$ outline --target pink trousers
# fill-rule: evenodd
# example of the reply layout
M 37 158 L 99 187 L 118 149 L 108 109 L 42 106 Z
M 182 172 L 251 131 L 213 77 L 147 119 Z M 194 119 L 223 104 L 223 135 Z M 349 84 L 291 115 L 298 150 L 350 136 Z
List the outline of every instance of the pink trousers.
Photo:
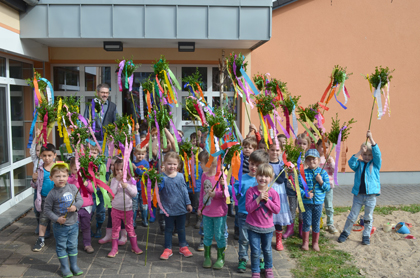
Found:
M 119 239 L 119 235 L 121 228 L 121 221 L 124 221 L 124 211 L 118 210 L 114 208 L 113 207 L 111 211 L 112 223 L 112 239 Z M 127 233 L 129 237 L 136 237 L 136 234 L 134 230 L 133 223 L 133 210 L 130 210 L 125 212 L 126 218 L 126 222 L 125 226 Z

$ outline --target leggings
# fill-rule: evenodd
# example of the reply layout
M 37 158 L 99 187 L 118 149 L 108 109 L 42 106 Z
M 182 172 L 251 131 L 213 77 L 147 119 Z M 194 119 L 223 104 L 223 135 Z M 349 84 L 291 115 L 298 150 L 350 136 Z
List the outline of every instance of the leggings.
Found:
M 288 196 L 290 210 L 292 217 L 293 222 L 292 222 L 293 224 L 296 217 L 296 208 L 298 208 L 299 214 L 299 220 L 302 220 L 302 213 L 299 206 L 298 205 L 298 201 L 296 196 Z
M 112 227 L 112 218 L 111 214 L 112 208 L 108 208 L 108 217 L 107 228 L 111 229 Z M 124 221 L 121 221 L 121 229 L 125 229 Z
M 275 224 L 275 227 L 276 231 L 283 231 L 282 226 L 283 225 Z

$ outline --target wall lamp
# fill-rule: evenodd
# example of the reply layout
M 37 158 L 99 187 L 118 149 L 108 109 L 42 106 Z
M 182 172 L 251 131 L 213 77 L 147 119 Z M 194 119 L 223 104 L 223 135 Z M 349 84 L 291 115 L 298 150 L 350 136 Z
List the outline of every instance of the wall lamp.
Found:
M 103 45 L 104 50 L 109 51 L 123 51 L 123 43 L 118 41 L 105 41 L 104 40 Z
M 178 42 L 178 51 L 181 52 L 194 52 L 195 50 L 195 42 Z

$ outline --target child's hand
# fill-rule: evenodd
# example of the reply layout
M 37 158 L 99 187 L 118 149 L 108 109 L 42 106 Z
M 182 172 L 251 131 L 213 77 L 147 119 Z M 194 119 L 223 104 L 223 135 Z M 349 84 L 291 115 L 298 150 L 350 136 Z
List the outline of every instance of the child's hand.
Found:
M 366 137 L 372 140 L 373 136 L 372 138 L 372 134 L 370 130 L 368 130 L 367 133 Z
M 35 173 L 33 173 L 32 179 L 35 183 L 36 182 L 38 178 L 38 174 L 36 171 Z
M 201 216 L 202 214 L 201 210 L 198 210 L 197 213 L 198 216 Z
M 186 207 L 188 212 L 190 212 L 191 213 L 193 209 L 191 205 L 187 205 L 187 207 Z
M 122 181 L 121 185 L 123 189 L 126 189 L 128 186 L 128 184 L 123 182 Z
M 39 128 L 37 128 L 36 131 L 35 135 L 36 133 L 36 137 L 40 137 L 39 136 L 41 132 Z
M 70 212 L 74 212 L 78 209 L 73 205 L 72 206 L 67 208 L 67 211 Z
M 199 130 L 197 132 L 197 138 L 200 138 L 198 139 L 200 143 L 201 141 L 202 132 Z
M 327 160 L 328 165 L 329 164 L 332 164 L 333 162 L 333 158 L 330 156 Z
M 212 198 L 215 197 L 216 194 L 215 191 L 210 191 L 209 193 L 208 191 L 208 196 Z
M 58 218 L 57 221 L 58 223 L 62 225 L 65 224 L 66 220 L 67 219 L 63 217 L 65 216 L 62 216 Z
M 249 132 L 253 131 L 256 132 L 257 132 L 257 129 L 255 125 L 254 124 L 250 124 L 249 128 Z
M 307 198 L 312 199 L 314 195 L 312 190 L 308 192 L 309 197 Z
M 317 174 L 317 176 L 315 178 L 318 183 L 318 184 L 322 184 L 323 182 L 323 180 L 321 176 L 319 175 L 321 174 Z
M 84 186 L 87 187 L 88 186 L 88 182 L 87 179 L 84 183 Z
M 262 192 L 260 195 L 262 200 L 268 201 L 269 200 L 269 196 L 268 192 Z
M 362 144 L 361 146 L 360 153 L 362 154 L 367 151 L 367 145 L 366 144 Z

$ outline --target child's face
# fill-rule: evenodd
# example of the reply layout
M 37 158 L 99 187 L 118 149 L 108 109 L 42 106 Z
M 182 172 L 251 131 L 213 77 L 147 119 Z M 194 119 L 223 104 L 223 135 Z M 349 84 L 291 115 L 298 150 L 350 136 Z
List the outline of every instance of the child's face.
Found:
M 267 186 L 268 187 L 272 179 L 271 177 L 262 175 L 258 175 L 257 177 L 256 175 L 256 181 L 257 179 L 258 186 L 265 187 Z
M 152 141 L 156 141 L 157 139 L 157 134 L 152 134 Z
M 245 156 L 249 156 L 253 153 L 251 152 L 254 152 L 254 148 L 251 145 L 247 145 L 243 147 L 243 153 Z
M 95 149 L 91 149 L 90 152 L 90 156 L 91 156 L 96 159 L 99 154 L 99 152 Z
M 165 172 L 168 175 L 174 174 L 173 173 L 177 172 L 178 166 L 179 163 L 177 159 L 173 158 L 169 158 L 164 162 Z
M 252 161 L 249 161 L 249 174 L 251 177 L 255 177 L 256 175 L 257 169 L 259 165 L 259 164 L 256 163 Z
M 71 173 L 72 175 L 76 175 L 77 173 L 77 169 L 76 165 L 73 165 L 71 168 Z
M 197 138 L 196 137 L 192 137 L 191 139 L 191 143 L 194 147 L 197 143 Z
M 114 170 L 114 166 L 115 160 L 112 160 L 111 164 L 110 165 L 110 169 L 112 173 Z
M 53 182 L 54 182 L 55 186 L 60 188 L 65 186 L 67 182 L 69 176 L 67 171 L 57 171 L 51 176 L 50 177 Z
M 258 145 L 258 150 L 262 150 L 266 151 L 266 144 L 264 140 L 261 140 Z
M 303 139 L 298 139 L 297 141 L 297 145 L 302 148 L 302 149 L 306 151 L 309 148 L 308 141 Z
M 56 154 L 54 152 L 50 151 L 44 151 L 41 153 L 41 157 L 44 163 L 44 166 L 47 166 L 53 163 L 56 157 Z
M 320 156 L 325 156 L 323 145 L 323 144 L 319 145 L 317 147 L 318 153 L 319 151 Z M 325 150 L 328 154 L 329 150 L 329 143 L 325 143 L 325 146 L 326 150 Z
M 282 137 L 278 138 L 279 143 L 282 150 L 284 149 L 284 147 L 286 144 L 287 143 L 286 138 Z
M 279 159 L 281 152 L 280 146 L 275 146 L 277 145 L 273 144 L 269 146 L 271 147 L 270 148 L 268 152 L 270 161 L 275 162 Z
M 365 163 L 370 162 L 373 158 L 372 152 L 368 150 L 364 152 L 363 151 L 362 156 L 363 160 Z
M 119 164 L 114 164 L 115 171 L 116 177 L 117 177 L 121 178 L 123 174 L 123 164 L 121 163 L 117 163 Z
M 36 155 L 39 159 L 40 156 L 40 152 L 41 146 L 39 143 L 36 147 Z
M 208 167 L 206 167 L 207 162 L 203 161 L 200 161 L 200 164 L 202 169 L 204 173 L 208 173 L 208 172 L 210 168 Z
M 144 152 L 138 151 L 137 150 L 134 154 L 136 160 L 135 161 L 135 162 L 139 162 L 143 160 L 144 158 L 145 160 L 146 153 Z
M 140 139 L 141 143 L 142 142 L 146 139 L 146 136 L 141 136 Z
M 305 159 L 305 163 L 308 165 L 309 169 L 313 170 L 317 168 L 318 168 L 319 160 L 318 158 L 309 156 Z

